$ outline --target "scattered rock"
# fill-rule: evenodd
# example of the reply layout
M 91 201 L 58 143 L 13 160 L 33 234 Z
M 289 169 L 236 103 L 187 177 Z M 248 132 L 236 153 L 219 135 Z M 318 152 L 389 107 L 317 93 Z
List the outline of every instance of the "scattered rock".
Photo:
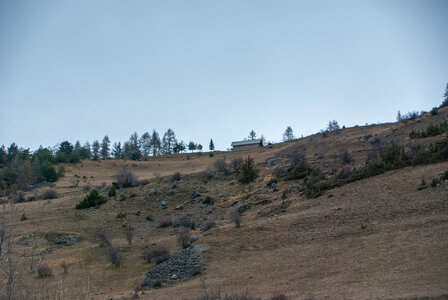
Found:
M 177 205 L 179 206 L 175 206 L 177 207 L 174 209 L 179 210 L 183 209 L 183 205 Z
M 199 235 L 195 235 L 191 237 L 190 238 L 190 242 L 192 243 L 196 241 L 197 239 L 198 241 Z
M 195 191 L 192 195 L 192 199 L 194 199 L 200 197 L 201 195 L 199 191 Z
M 53 232 L 48 232 L 50 233 L 45 234 L 45 237 L 49 242 L 54 244 L 57 248 L 61 248 L 65 246 L 71 246 L 79 242 L 82 239 L 78 236 L 73 234 L 70 234 L 66 235 Z
M 175 180 L 172 185 L 172 189 L 178 188 L 177 187 L 178 181 Z
M 209 207 L 208 206 L 208 204 L 201 204 L 200 207 L 202 209 Z
M 215 209 L 212 209 L 208 211 L 207 214 L 212 214 L 214 210 Z
M 159 206 L 161 210 L 163 210 L 167 209 L 167 204 L 165 200 L 164 200 L 160 202 Z
M 173 196 L 174 194 L 174 190 L 172 189 L 170 189 L 167 194 L 169 196 Z
M 236 205 L 238 202 L 237 200 L 236 200 L 232 202 L 231 205 L 232 206 Z
M 141 216 L 141 211 L 139 210 L 136 211 L 136 216 Z
M 211 249 L 211 246 L 208 244 L 201 244 L 199 245 L 193 247 L 193 248 L 196 252 L 201 253 L 205 252 Z
M 272 183 L 270 187 L 275 190 L 277 187 L 276 183 Z
M 167 260 L 155 266 L 147 273 L 142 285 L 143 288 L 152 288 L 159 287 L 167 283 L 179 280 L 186 280 L 202 272 L 205 268 L 204 262 L 199 255 L 201 253 L 193 248 L 186 248 L 175 253 Z
M 277 158 L 273 157 L 272 158 L 268 158 L 267 160 L 267 164 L 269 167 L 274 166 L 276 165 L 278 161 L 277 162 Z

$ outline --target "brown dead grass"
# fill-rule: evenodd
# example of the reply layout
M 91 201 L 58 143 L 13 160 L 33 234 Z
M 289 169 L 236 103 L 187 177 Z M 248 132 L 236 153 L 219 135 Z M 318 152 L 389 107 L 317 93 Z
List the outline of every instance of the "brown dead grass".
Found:
M 207 267 L 203 278 L 209 290 L 218 289 L 229 292 L 248 292 L 256 296 L 267 298 L 277 291 L 285 294 L 291 299 L 304 299 L 308 297 L 338 299 L 400 298 L 429 296 L 434 297 L 448 293 L 448 186 L 444 185 L 419 191 L 415 190 L 422 177 L 428 182 L 437 174 L 448 169 L 448 162 L 427 166 L 391 171 L 381 175 L 349 184 L 330 191 L 316 199 L 306 199 L 297 193 L 288 195 L 288 208 L 280 210 L 282 192 L 295 182 L 278 182 L 278 193 L 267 188 L 259 180 L 247 186 L 239 185 L 234 178 L 222 176 L 204 185 L 199 174 L 225 155 L 227 161 L 250 154 L 260 166 L 262 178 L 269 179 L 274 168 L 265 166 L 266 159 L 299 147 L 306 147 L 306 157 L 324 168 L 331 167 L 337 154 L 349 151 L 355 159 L 355 165 L 363 163 L 371 143 L 362 139 L 369 134 L 385 139 L 414 143 L 406 136 L 412 128 L 438 121 L 434 117 L 417 122 L 399 123 L 353 128 L 329 134 L 326 138 L 317 135 L 259 150 L 230 153 L 215 153 L 214 157 L 194 155 L 188 160 L 186 155 L 152 158 L 147 161 L 108 160 L 99 162 L 87 161 L 75 166 L 66 165 L 66 176 L 56 183 L 57 199 L 18 204 L 17 208 L 25 213 L 29 220 L 18 222 L 20 234 L 34 234 L 35 251 L 47 249 L 48 245 L 39 235 L 47 232 L 72 233 L 83 236 L 84 240 L 74 246 L 61 248 L 43 256 L 44 261 L 53 271 L 54 277 L 45 279 L 49 290 L 55 290 L 57 281 L 63 280 L 67 286 L 66 299 L 74 299 L 86 291 L 84 282 L 89 278 L 91 299 L 130 298 L 152 265 L 142 260 L 141 255 L 146 246 L 165 245 L 172 253 L 180 249 L 176 239 L 179 229 L 172 227 L 157 229 L 156 221 L 164 217 L 178 218 L 187 215 L 196 221 L 196 228 L 191 234 L 198 234 L 200 222 L 213 217 L 219 226 L 210 230 L 211 235 L 202 235 L 196 243 L 211 244 L 211 250 L 203 254 Z M 75 210 L 74 206 L 84 197 L 83 186 L 110 185 L 116 173 L 127 165 L 139 179 L 154 179 L 155 175 L 169 176 L 179 171 L 183 176 L 170 200 L 166 211 L 160 211 L 158 204 L 171 187 L 170 177 L 152 181 L 147 186 L 118 190 L 116 199 L 123 193 L 128 197 L 122 202 L 112 199 L 97 210 Z M 200 276 L 190 280 L 139 294 L 142 299 L 179 299 L 195 297 L 203 293 Z M 103 250 L 89 240 L 91 233 L 97 227 L 105 227 L 110 231 L 113 245 L 122 249 L 124 265 L 117 270 L 108 262 Z M 210 195 L 217 199 L 211 215 L 190 200 L 191 193 L 198 189 L 203 196 Z M 241 203 L 250 203 L 250 208 L 243 216 L 242 227 L 236 228 L 228 216 Z M 128 245 L 126 239 L 127 225 L 134 227 L 133 245 Z M 76 174 L 81 180 L 78 187 L 72 187 L 70 179 Z M 29 274 L 27 284 L 36 286 L 36 274 Z M 153 188 L 159 189 L 163 196 L 148 196 Z M 60 266 L 63 261 L 71 265 L 67 275 Z M 116 218 L 118 212 L 127 213 L 125 218 Z M 144 220 L 147 215 L 153 216 L 154 222 Z M 180 204 L 185 207 L 177 212 L 175 207 Z M 135 213 L 138 209 L 142 212 L 139 218 Z M 273 213 L 261 214 L 271 208 Z M 319 153 L 323 153 L 323 158 L 317 159 Z M 235 199 L 239 204 L 230 206 Z M 28 252 L 32 247 L 22 247 Z

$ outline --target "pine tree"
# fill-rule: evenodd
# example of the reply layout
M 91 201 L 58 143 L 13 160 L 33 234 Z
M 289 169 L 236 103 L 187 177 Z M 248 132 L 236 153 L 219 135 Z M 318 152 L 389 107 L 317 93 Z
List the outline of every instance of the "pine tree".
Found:
M 112 153 L 112 154 L 116 159 L 123 158 L 123 151 L 121 146 L 121 142 L 115 142 L 113 146 Z
M 150 144 L 152 152 L 152 155 L 155 156 L 159 154 L 160 154 L 161 143 L 159 135 L 154 129 L 151 138 L 151 142 Z
M 89 142 L 87 140 L 86 142 L 82 148 L 80 152 L 80 155 L 81 159 L 90 159 L 92 156 L 91 150 L 91 146 Z
M 188 150 L 190 150 L 192 152 L 197 149 L 197 145 L 192 141 L 190 141 L 188 145 Z
M 396 119 L 397 121 L 398 122 L 402 120 L 402 116 L 400 110 L 398 110 Z
M 443 97 L 444 95 L 444 100 L 441 105 L 440 107 L 443 107 L 448 106 L 448 83 L 447 83 L 445 91 Z
M 293 130 L 290 126 L 288 126 L 283 134 L 283 141 L 289 141 L 294 139 Z
M 141 136 L 140 140 L 141 150 L 143 156 L 146 157 L 150 155 L 151 147 L 151 135 L 147 132 L 146 132 Z
M 251 130 L 249 134 L 249 139 L 254 140 L 256 138 L 256 134 L 254 130 Z
M 141 156 L 141 154 L 139 140 L 137 132 L 134 132 L 131 136 L 128 143 L 130 148 L 129 151 L 130 159 L 135 160 L 139 160 Z
M 212 139 L 210 140 L 209 149 L 210 151 L 214 151 L 215 149 L 215 147 Z
M 162 141 L 162 152 L 165 154 L 172 154 L 174 150 L 174 148 L 177 142 L 174 131 L 170 129 L 168 129 L 163 136 Z
M 110 146 L 110 142 L 111 144 L 109 137 L 106 135 L 103 139 L 101 146 L 101 158 L 103 159 L 107 159 L 109 158 Z
M 100 145 L 98 141 L 99 140 L 95 140 L 92 145 L 92 158 L 95 162 L 96 161 L 100 159 Z

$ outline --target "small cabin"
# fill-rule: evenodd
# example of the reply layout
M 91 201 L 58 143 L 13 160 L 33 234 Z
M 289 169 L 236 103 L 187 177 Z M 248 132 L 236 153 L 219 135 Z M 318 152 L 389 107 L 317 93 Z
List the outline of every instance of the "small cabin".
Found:
M 250 150 L 256 149 L 264 146 L 261 139 L 253 139 L 255 140 L 250 140 L 238 141 L 232 142 L 231 146 L 233 151 Z

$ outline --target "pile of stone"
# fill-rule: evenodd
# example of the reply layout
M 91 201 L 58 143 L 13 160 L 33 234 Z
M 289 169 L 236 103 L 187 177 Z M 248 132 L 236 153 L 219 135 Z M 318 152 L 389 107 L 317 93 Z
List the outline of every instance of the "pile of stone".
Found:
M 157 265 L 148 272 L 142 284 L 142 288 L 155 288 L 174 281 L 182 280 L 186 280 L 202 272 L 205 268 L 204 262 L 199 255 L 201 251 L 200 248 L 194 247 L 183 249 L 175 253 L 167 260 Z

